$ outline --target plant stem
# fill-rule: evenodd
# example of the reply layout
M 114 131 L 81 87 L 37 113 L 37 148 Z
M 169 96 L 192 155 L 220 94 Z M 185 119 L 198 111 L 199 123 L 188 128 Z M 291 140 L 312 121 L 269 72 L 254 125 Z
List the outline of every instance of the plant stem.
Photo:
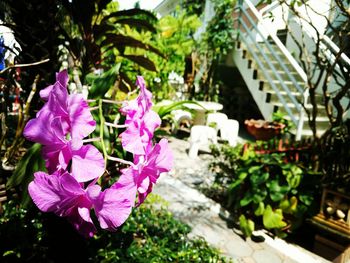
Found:
M 44 63 L 49 62 L 50 59 L 44 59 L 44 60 L 36 62 L 31 63 L 23 64 L 12 65 L 7 67 L 1 71 L 0 70 L 0 74 L 2 74 L 8 70 L 12 68 L 21 68 L 26 67 L 39 65 Z
M 127 125 L 122 125 L 124 124 L 120 125 L 108 122 L 105 122 L 105 125 L 110 127 L 117 128 L 126 128 L 129 126 Z
M 97 137 L 95 138 L 83 139 L 83 143 L 97 142 L 101 140 L 98 136 L 98 139 Z
M 111 156 L 107 156 L 108 159 L 112 161 L 118 162 L 129 165 L 134 167 L 135 165 L 135 164 L 129 161 L 126 161 L 126 160 Z
M 107 156 L 108 156 L 106 148 L 104 141 L 104 130 L 105 120 L 103 115 L 102 102 L 103 102 L 101 98 L 99 101 L 99 109 L 100 127 L 100 135 L 101 145 L 104 157 L 105 164 L 105 168 L 106 168 L 107 162 Z

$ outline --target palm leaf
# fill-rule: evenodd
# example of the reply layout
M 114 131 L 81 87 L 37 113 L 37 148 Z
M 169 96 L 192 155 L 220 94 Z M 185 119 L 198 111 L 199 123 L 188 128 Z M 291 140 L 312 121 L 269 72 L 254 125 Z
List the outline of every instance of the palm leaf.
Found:
M 150 45 L 144 43 L 132 37 L 123 35 L 121 34 L 114 34 L 108 33 L 105 35 L 106 39 L 102 41 L 101 46 L 106 46 L 110 45 L 109 49 L 110 48 L 117 48 L 119 49 L 126 46 L 138 48 L 142 48 L 142 49 L 151 51 L 162 57 L 164 57 L 164 55 L 156 48 Z
M 134 27 L 141 27 L 147 29 L 147 30 L 155 33 L 156 32 L 156 28 L 150 23 L 144 19 L 130 18 L 122 18 L 116 20 L 115 23 L 124 24 Z
M 194 104 L 199 106 L 205 109 L 205 108 L 198 103 L 194 101 L 187 100 L 185 101 L 174 102 L 168 105 L 154 105 L 152 109 L 156 112 L 157 112 L 161 119 L 163 119 L 166 115 L 171 114 L 172 111 L 175 110 L 180 110 L 178 109 L 186 110 L 190 112 L 193 110 L 188 107 L 186 107 L 186 104 Z
M 148 70 L 152 71 L 157 72 L 156 66 L 155 65 L 152 61 L 147 58 L 143 56 L 137 55 L 122 55 L 122 57 L 126 58 L 134 62 Z
M 116 17 L 116 18 L 124 16 L 141 16 L 150 21 L 154 21 L 154 22 L 158 20 L 156 16 L 152 13 L 146 10 L 138 9 L 134 8 L 134 9 L 123 10 L 111 13 L 108 15 L 104 17 L 102 21 L 112 18 Z

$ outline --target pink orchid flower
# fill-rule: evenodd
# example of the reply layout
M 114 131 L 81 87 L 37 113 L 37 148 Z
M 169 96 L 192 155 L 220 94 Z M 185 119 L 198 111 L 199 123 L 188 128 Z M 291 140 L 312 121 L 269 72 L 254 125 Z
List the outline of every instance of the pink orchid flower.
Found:
M 151 191 L 153 186 L 157 181 L 161 173 L 170 171 L 173 165 L 173 155 L 168 145 L 168 141 L 166 139 L 162 139 L 160 142 L 153 147 L 146 147 L 148 149 L 145 156 L 139 155 L 135 156 L 134 161 L 135 165 L 121 171 L 122 173 L 117 183 L 111 187 L 121 189 L 129 193 L 134 193 L 134 196 L 138 193 L 139 200 L 137 205 L 140 205 Z
M 83 145 L 82 139 L 91 133 L 95 128 L 95 122 L 92 117 L 87 103 L 82 96 L 77 94 L 69 95 L 66 88 L 63 84 L 67 85 L 68 77 L 65 71 L 57 74 L 57 82 L 53 85 L 46 88 L 43 97 L 49 99 L 42 109 L 38 112 L 36 117 L 28 122 L 23 133 L 24 137 L 32 141 L 37 142 L 43 145 L 43 156 L 46 162 L 46 166 L 50 174 L 59 169 L 66 169 L 72 160 L 72 171 L 76 178 L 80 182 L 85 182 L 96 178 L 102 175 L 104 171 L 104 159 L 101 153 L 92 145 Z
M 28 185 L 29 194 L 36 205 L 42 212 L 52 212 L 59 216 L 68 218 L 68 220 L 72 223 L 76 230 L 86 237 L 93 236 L 96 231 L 96 229 L 91 219 L 90 214 L 86 212 L 91 210 L 92 204 L 81 185 L 68 173 L 59 174 L 61 173 L 56 171 L 53 175 L 49 175 L 43 172 L 38 172 L 34 174 L 34 180 Z
M 151 92 L 146 89 L 145 83 L 143 77 L 139 76 L 137 78 L 137 84 L 140 88 L 140 93 L 138 97 L 134 100 L 128 103 L 122 107 L 120 111 L 126 116 L 125 124 L 129 127 L 120 135 L 122 143 L 123 148 L 128 151 L 134 154 L 139 155 L 145 155 L 145 148 L 149 143 L 152 140 L 155 129 L 161 125 L 161 121 L 157 113 L 151 110 L 152 104 L 151 100 L 152 96 Z
M 34 202 L 41 211 L 46 212 L 52 212 L 59 216 L 67 218 L 78 232 L 87 237 L 92 237 L 96 231 L 96 229 L 90 215 L 91 210 L 94 209 L 96 215 L 102 229 L 114 230 L 124 223 L 131 213 L 132 205 L 128 195 L 116 188 L 107 189 L 102 192 L 99 185 L 89 185 L 87 189 L 83 189 L 82 184 L 77 181 L 72 175 L 66 172 L 62 174 L 59 172 L 49 175 L 43 172 L 36 172 L 34 181 L 29 184 L 29 193 Z

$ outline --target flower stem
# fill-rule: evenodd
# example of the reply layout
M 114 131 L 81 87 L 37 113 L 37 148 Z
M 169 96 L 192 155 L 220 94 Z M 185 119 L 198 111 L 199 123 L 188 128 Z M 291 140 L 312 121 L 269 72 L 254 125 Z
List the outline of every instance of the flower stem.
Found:
M 105 120 L 103 114 L 102 103 L 102 99 L 100 99 L 99 102 L 99 109 L 100 127 L 100 140 L 103 153 L 104 157 L 105 164 L 105 168 L 106 168 L 107 162 L 107 156 L 108 156 L 106 148 L 104 141 L 104 130 Z
M 112 100 L 102 99 L 102 102 L 110 104 L 121 104 L 124 102 L 122 101 L 118 101 Z
M 127 125 L 120 125 L 112 123 L 106 122 L 105 121 L 105 125 L 108 126 L 115 128 L 126 128 L 129 126 Z
M 90 111 L 96 110 L 99 109 L 99 106 L 94 106 L 96 107 L 90 107 Z
M 126 160 L 111 156 L 108 155 L 107 158 L 112 161 L 118 162 L 132 166 L 136 166 L 135 165 L 133 162 L 127 161 Z
M 97 137 L 95 138 L 83 139 L 83 143 L 97 142 L 101 140 L 98 136 L 98 139 Z

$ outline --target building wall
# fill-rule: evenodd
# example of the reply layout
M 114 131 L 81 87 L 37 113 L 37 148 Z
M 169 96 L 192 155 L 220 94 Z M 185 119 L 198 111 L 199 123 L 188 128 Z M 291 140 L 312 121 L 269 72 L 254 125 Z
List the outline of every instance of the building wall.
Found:
M 162 17 L 174 13 L 176 9 L 176 5 L 177 6 L 181 4 L 181 0 L 164 0 L 153 10 Z

